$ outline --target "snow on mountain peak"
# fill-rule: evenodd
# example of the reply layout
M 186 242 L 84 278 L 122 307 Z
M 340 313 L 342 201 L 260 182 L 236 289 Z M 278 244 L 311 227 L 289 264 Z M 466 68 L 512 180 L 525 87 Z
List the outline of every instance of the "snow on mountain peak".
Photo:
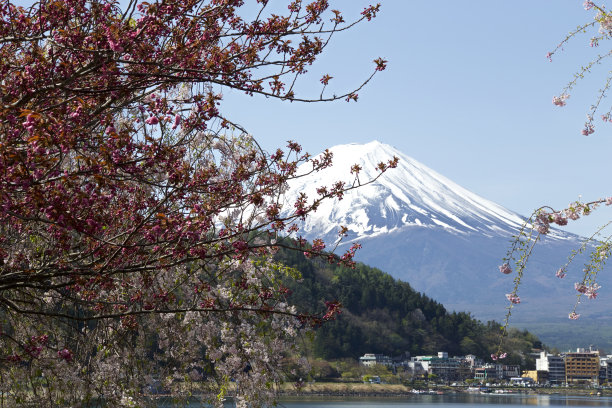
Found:
M 303 233 L 308 237 L 320 236 L 332 240 L 341 224 L 349 229 L 349 238 L 369 237 L 405 228 L 442 228 L 457 234 L 479 233 L 492 236 L 510 236 L 524 223 L 522 217 L 467 190 L 389 145 L 376 141 L 364 144 L 353 143 L 335 146 L 329 149 L 333 154 L 333 166 L 310 176 L 293 181 L 287 194 L 287 202 L 292 203 L 300 192 L 304 192 L 311 199 L 317 197 L 316 188 L 330 185 L 336 181 L 346 181 L 349 186 L 354 183 L 355 177 L 349 173 L 352 165 L 357 164 L 362 167 L 358 177 L 362 183 L 375 177 L 380 173 L 376 168 L 378 163 L 386 162 L 396 156 L 400 159 L 397 168 L 390 169 L 375 182 L 346 193 L 342 200 L 325 200 L 314 214 L 310 215 L 302 229 Z M 313 168 L 307 162 L 302 170 Z

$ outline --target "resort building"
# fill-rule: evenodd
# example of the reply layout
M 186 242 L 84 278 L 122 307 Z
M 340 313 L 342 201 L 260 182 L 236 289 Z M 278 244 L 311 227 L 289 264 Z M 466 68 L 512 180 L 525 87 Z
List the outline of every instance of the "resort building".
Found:
M 583 349 L 578 349 L 577 352 L 571 353 L 567 353 L 565 356 L 565 380 L 566 384 L 585 384 L 598 385 L 599 383 L 600 361 L 598 351 L 586 351 Z

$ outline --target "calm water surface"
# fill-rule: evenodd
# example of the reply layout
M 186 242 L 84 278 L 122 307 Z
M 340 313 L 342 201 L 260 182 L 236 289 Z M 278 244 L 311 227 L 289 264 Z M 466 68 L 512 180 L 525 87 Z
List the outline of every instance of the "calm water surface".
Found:
M 400 408 L 422 407 L 443 408 L 466 408 L 472 406 L 480 408 L 509 407 L 555 406 L 590 407 L 612 407 L 612 397 L 549 395 L 492 394 L 488 395 L 472 394 L 450 394 L 446 395 L 416 395 L 403 398 L 384 398 L 344 399 L 339 398 L 333 399 L 317 399 L 283 400 L 278 406 L 282 408 Z M 160 401 L 159 408 L 171 406 Z M 188 406 L 192 408 L 201 407 L 198 403 Z M 227 404 L 225 408 L 230 408 L 234 405 Z
M 521 407 L 534 406 L 559 406 L 612 407 L 612 397 L 599 397 L 552 395 L 525 395 L 513 394 L 491 395 L 469 394 L 451 394 L 447 395 L 417 395 L 401 399 L 372 399 L 341 401 L 291 401 L 283 402 L 282 406 L 289 408 L 361 408 L 365 407 L 380 408 L 395 408 L 416 406 L 423 407 L 448 408 L 465 408 L 469 406 L 478 406 L 479 408 L 509 406 Z

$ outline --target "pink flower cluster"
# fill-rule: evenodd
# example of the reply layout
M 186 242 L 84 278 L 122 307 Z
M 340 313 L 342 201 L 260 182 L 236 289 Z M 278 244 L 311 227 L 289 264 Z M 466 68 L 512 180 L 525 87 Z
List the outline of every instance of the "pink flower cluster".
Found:
M 506 298 L 513 304 L 519 304 L 520 302 L 520 297 L 514 294 L 510 293 L 508 293 L 507 295 L 506 293 Z
M 555 106 L 565 106 L 566 104 L 566 100 L 571 96 L 568 94 L 562 93 L 564 94 L 562 94 L 558 96 L 554 96 L 552 101 Z M 549 55 L 549 60 L 550 58 L 550 53 Z
M 565 270 L 564 268 L 560 268 L 556 273 L 556 277 L 557 277 L 561 279 L 565 277 L 566 275 Z
M 504 274 L 509 274 L 513 271 L 508 263 L 505 263 L 499 266 L 499 268 L 500 272 Z
M 565 217 L 560 213 L 554 213 L 553 216 L 553 222 L 560 226 L 562 226 L 567 225 L 568 221 L 566 217 Z
M 505 352 L 501 353 L 491 354 L 491 358 L 494 362 L 495 361 L 499 360 L 504 359 L 507 357 L 507 353 Z
M 342 313 L 342 305 L 340 302 L 336 301 L 326 301 L 325 303 L 327 310 L 327 312 L 323 315 L 322 319 L 323 321 L 334 320 L 338 314 Z
M 541 234 L 548 234 L 550 227 L 550 221 L 551 223 L 550 215 L 546 213 L 540 213 L 536 218 L 534 225 L 536 230 Z
M 568 224 L 568 220 L 575 220 L 579 219 L 581 215 L 588 215 L 600 205 L 600 204 L 605 203 L 605 205 L 612 205 L 612 197 L 607 197 L 609 198 L 597 200 L 589 203 L 584 203 L 577 201 L 569 204 L 567 208 L 559 211 L 547 212 L 539 210 L 534 222 L 534 227 L 540 234 L 548 234 L 551 222 L 560 226 L 564 226 Z
M 595 283 L 588 285 L 581 283 L 576 282 L 574 286 L 577 292 L 584 294 L 590 299 L 594 299 L 598 296 L 597 289 L 598 291 L 601 287 L 599 284 Z
M 583 294 L 586 293 L 587 289 L 587 287 L 585 284 L 576 282 L 574 285 L 576 291 Z
M 73 356 L 72 352 L 69 350 L 65 348 L 60 350 L 57 353 L 59 357 L 67 362 L 69 362 L 72 360 Z

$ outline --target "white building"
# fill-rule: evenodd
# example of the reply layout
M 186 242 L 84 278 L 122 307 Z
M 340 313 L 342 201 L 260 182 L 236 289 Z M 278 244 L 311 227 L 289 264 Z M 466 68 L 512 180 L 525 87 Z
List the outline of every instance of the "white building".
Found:
M 544 371 L 548 372 L 548 379 L 549 383 L 554 384 L 561 384 L 565 382 L 565 363 L 563 357 L 555 355 L 550 354 L 544 351 L 542 351 L 539 358 L 536 359 L 536 371 Z
M 384 365 L 389 367 L 393 365 L 393 361 L 390 357 L 380 354 L 372 354 L 368 353 L 361 357 L 360 358 L 360 364 L 369 367 L 379 364 Z

